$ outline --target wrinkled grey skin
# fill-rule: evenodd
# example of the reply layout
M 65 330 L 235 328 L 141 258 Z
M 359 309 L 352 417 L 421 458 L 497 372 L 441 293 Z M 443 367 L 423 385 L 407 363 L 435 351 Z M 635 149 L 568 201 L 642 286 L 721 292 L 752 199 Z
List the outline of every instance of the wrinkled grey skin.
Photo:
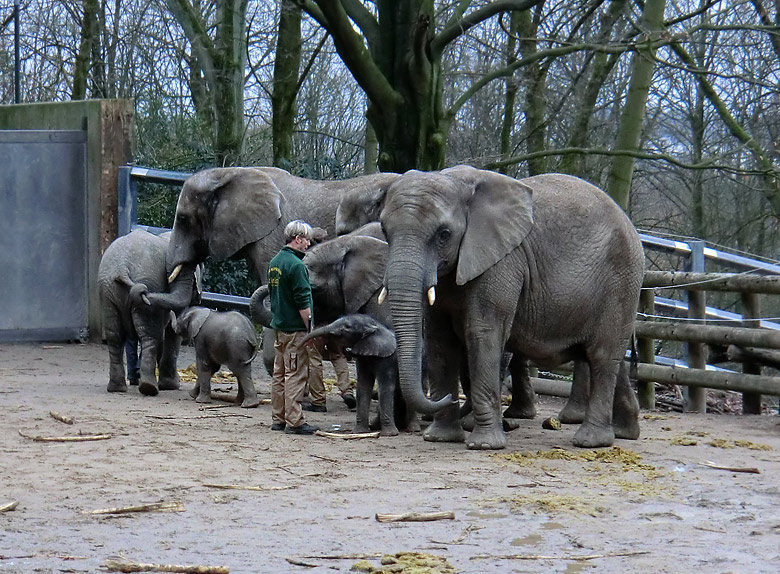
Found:
M 350 314 L 322 327 L 313 330 L 304 340 L 325 336 L 336 341 L 345 348 L 345 352 L 355 358 L 357 373 L 357 410 L 355 432 L 368 432 L 370 427 L 368 414 L 375 380 L 379 396 L 379 426 L 381 436 L 397 436 L 399 432 L 395 422 L 394 395 L 397 385 L 397 364 L 395 356 L 395 338 L 393 332 L 380 322 L 366 314 Z
M 550 173 L 521 180 L 461 165 L 437 173 L 407 172 L 389 187 L 380 219 L 390 247 L 385 279 L 398 347 L 399 380 L 406 401 L 418 412 L 436 413 L 433 423 L 423 435 L 429 441 L 464 441 L 470 449 L 504 449 L 507 440 L 501 424 L 499 366 L 504 349 L 548 368 L 572 359 L 588 366 L 590 382 L 581 386 L 588 398 L 584 419 L 573 440 L 578 447 L 602 447 L 612 445 L 615 437 L 638 438 L 638 402 L 627 381 L 623 359 L 632 332 L 643 272 L 644 256 L 638 235 L 623 211 L 602 191 L 579 178 Z M 456 396 L 460 357 L 468 357 L 475 428 L 467 439 L 459 423 Z M 425 346 L 433 402 L 421 392 L 422 317 L 428 288 L 436 285 L 436 302 L 425 314 Z
M 281 169 L 269 167 L 249 168 L 213 168 L 196 173 L 185 182 L 179 197 L 169 250 L 169 273 L 179 263 L 201 263 L 209 256 L 219 260 L 235 257 L 244 258 L 254 279 L 261 285 L 267 283 L 267 265 L 284 244 L 283 229 L 290 220 L 301 219 L 313 226 L 323 228 L 331 238 L 336 235 L 336 212 L 340 201 L 346 197 L 356 210 L 375 195 L 381 195 L 398 174 L 383 173 L 336 181 L 316 181 L 296 177 Z M 263 359 L 267 369 L 273 365 L 273 345 L 264 346 Z M 273 334 L 265 332 L 264 340 L 273 341 Z
M 109 350 L 110 362 L 108 392 L 127 392 L 123 351 L 123 346 L 128 339 L 140 341 L 141 351 L 139 392 L 151 396 L 157 395 L 159 390 L 179 389 L 179 377 L 175 367 L 181 340 L 168 326 L 168 310 L 178 311 L 189 305 L 197 292 L 194 265 L 187 265 L 171 285 L 167 282 L 166 261 L 167 239 L 138 229 L 118 238 L 106 249 L 98 269 L 98 278 L 104 333 Z M 159 382 L 155 372 L 159 367 Z M 152 305 L 142 300 L 143 295 Z
M 250 320 L 238 311 L 219 312 L 203 307 L 188 307 L 172 320 L 173 328 L 180 336 L 193 342 L 196 354 L 197 382 L 189 394 L 199 403 L 211 403 L 211 377 L 225 364 L 236 376 L 238 383 L 238 392 L 236 402 L 244 408 L 253 408 L 260 404 L 251 374 L 251 364 L 256 354 L 257 344 L 255 329 Z

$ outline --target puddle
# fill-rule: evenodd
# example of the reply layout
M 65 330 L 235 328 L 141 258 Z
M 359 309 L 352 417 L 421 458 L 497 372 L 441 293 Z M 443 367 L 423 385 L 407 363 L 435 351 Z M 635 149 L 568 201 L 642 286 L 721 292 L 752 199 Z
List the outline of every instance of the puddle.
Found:
M 553 530 L 564 529 L 565 527 L 563 524 L 555 522 L 546 522 L 541 525 L 542 530 Z
M 514 539 L 511 543 L 512 546 L 531 546 L 538 545 L 542 540 L 542 536 L 538 534 L 531 534 L 531 535 L 521 538 Z

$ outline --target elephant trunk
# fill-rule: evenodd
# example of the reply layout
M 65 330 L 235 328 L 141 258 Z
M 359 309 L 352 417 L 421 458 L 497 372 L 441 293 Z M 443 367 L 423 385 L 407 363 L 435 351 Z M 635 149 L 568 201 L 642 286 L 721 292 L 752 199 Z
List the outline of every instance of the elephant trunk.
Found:
M 424 295 L 430 285 L 425 284 L 426 272 L 421 263 L 422 259 L 419 248 L 409 246 L 405 241 L 391 252 L 388 262 L 386 275 L 387 279 L 388 299 L 391 309 L 397 346 L 396 352 L 399 375 L 399 384 L 405 400 L 412 409 L 423 414 L 433 414 L 452 403 L 452 396 L 448 395 L 437 401 L 431 401 L 424 395 L 422 383 L 422 355 L 423 347 L 422 324 Z
M 331 334 L 330 329 L 330 325 L 325 325 L 327 326 L 320 327 L 313 330 L 302 340 L 302 343 L 305 343 L 312 339 L 319 337 L 327 336 Z
M 271 328 L 272 313 L 265 305 L 265 300 L 269 294 L 269 290 L 267 285 L 262 285 L 254 291 L 250 299 L 250 313 L 253 320 L 264 327 Z

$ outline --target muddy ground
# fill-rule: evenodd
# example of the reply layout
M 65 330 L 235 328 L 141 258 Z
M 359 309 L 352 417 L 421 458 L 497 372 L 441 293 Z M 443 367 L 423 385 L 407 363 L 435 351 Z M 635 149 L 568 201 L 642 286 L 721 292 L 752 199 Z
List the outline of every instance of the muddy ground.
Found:
M 563 406 L 560 399 L 540 398 L 540 415 L 509 434 L 508 449 L 499 452 L 469 451 L 461 444 L 432 444 L 415 435 L 359 440 L 291 436 L 270 430 L 270 406 L 245 411 L 234 406 L 203 410 L 187 396 L 191 383 L 153 398 L 139 395 L 136 387 L 126 394 L 107 394 L 108 356 L 104 345 L 0 345 L 0 506 L 18 500 L 17 509 L 0 513 L 0 572 L 101 572 L 111 556 L 143 563 L 227 566 L 232 573 L 281 572 L 347 572 L 354 566 L 380 568 L 380 555 L 415 551 L 442 558 L 437 570 L 394 568 L 402 572 L 630 572 L 777 573 L 780 566 L 780 416 L 740 416 L 643 413 L 641 440 L 616 442 L 620 450 L 580 451 L 570 445 L 575 427 L 543 431 L 540 422 Z M 329 396 L 328 413 L 308 413 L 309 422 L 331 429 L 351 430 L 354 415 L 335 394 Z M 375 514 L 452 511 L 453 521 L 379 523 Z M 181 502 L 180 512 L 151 512 L 116 515 L 91 515 L 84 512 L 160 502 Z M 39 442 L 28 438 L 105 434 L 111 438 L 92 442 Z M 261 396 L 268 397 L 269 380 L 261 367 L 254 370 Z M 707 462 L 760 472 L 735 472 L 708 467 Z M 53 419 L 50 410 L 74 418 L 72 426 Z M 192 362 L 192 350 L 185 347 L 180 365 Z M 254 488 L 220 489 L 207 484 Z

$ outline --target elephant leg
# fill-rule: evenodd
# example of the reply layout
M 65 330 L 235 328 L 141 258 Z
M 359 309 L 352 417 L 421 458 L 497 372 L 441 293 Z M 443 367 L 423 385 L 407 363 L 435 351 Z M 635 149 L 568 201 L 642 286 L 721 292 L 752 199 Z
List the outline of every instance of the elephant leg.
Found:
M 162 352 L 163 324 L 163 311 L 150 308 L 132 308 L 132 322 L 135 328 L 141 348 L 140 363 L 139 392 L 147 396 L 156 396 L 159 391 L 156 372 L 157 364 Z
M 426 342 L 426 367 L 430 388 L 431 399 L 435 401 L 440 399 L 450 393 L 454 398 L 458 396 L 459 373 L 463 348 L 462 344 L 456 339 L 446 318 L 437 320 L 432 314 L 431 319 L 427 325 Z M 424 440 L 434 442 L 462 442 L 466 439 L 465 433 L 460 423 L 460 404 L 456 401 L 435 413 L 433 422 L 424 430 L 423 435 Z
M 640 434 L 639 421 L 638 422 L 640 408 L 636 394 L 630 384 L 628 373 L 628 363 L 622 360 L 617 377 L 613 407 L 612 423 L 616 438 L 634 440 L 638 439 Z
M 159 390 L 178 390 L 180 387 L 180 380 L 177 369 L 177 364 L 178 356 L 181 344 L 181 337 L 175 333 L 170 324 L 165 326 L 162 346 L 162 350 L 159 363 Z
M 123 348 L 126 337 L 119 310 L 112 306 L 106 306 L 103 310 L 103 320 L 107 345 L 109 353 L 109 381 L 107 387 L 107 392 L 127 392 L 128 389 L 125 378 L 125 369 L 123 353 Z
M 570 396 L 566 404 L 559 414 L 558 417 L 561 423 L 568 424 L 575 424 L 582 423 L 585 419 L 587 409 L 591 383 L 590 378 L 590 368 L 586 361 L 580 360 L 576 360 L 574 364 L 574 368 L 572 388 Z
M 359 433 L 370 432 L 369 414 L 375 378 L 375 374 L 370 364 L 370 360 L 360 357 L 356 357 L 357 386 L 356 389 L 357 394 L 356 399 L 356 421 L 355 432 Z
M 219 369 L 220 365 L 215 365 L 208 361 L 196 357 L 196 362 L 197 378 L 195 388 L 197 392 L 195 399 L 197 403 L 212 403 L 211 392 L 211 378 Z
M 512 398 L 510 406 L 504 411 L 503 416 L 506 419 L 532 419 L 536 416 L 535 395 L 533 388 L 530 381 L 527 362 L 521 355 L 514 353 L 509 363 L 509 368 L 512 379 Z
M 594 448 L 611 446 L 614 442 L 615 435 L 612 425 L 612 414 L 617 374 L 622 359 L 597 359 L 589 358 L 590 366 L 590 390 L 585 418 L 574 436 L 573 442 L 575 446 L 586 448 Z
M 473 298 L 464 312 L 464 333 L 471 385 L 471 397 L 474 420 L 474 429 L 466 440 L 467 448 L 480 450 L 505 448 L 507 439 L 503 426 L 501 410 L 501 382 L 500 377 L 501 361 L 511 325 L 508 320 L 499 316 L 497 310 L 481 305 L 478 298 Z
M 230 366 L 231 370 L 235 375 L 237 379 L 239 387 L 237 401 L 242 408 L 256 408 L 260 403 L 251 374 L 251 363 L 241 363 L 237 365 Z
M 379 396 L 379 405 L 380 431 L 381 436 L 397 436 L 399 433 L 395 420 L 395 414 L 394 399 L 397 376 L 387 363 L 390 362 L 395 363 L 395 358 L 385 358 L 379 360 L 379 364 L 377 370 L 377 380 Z

